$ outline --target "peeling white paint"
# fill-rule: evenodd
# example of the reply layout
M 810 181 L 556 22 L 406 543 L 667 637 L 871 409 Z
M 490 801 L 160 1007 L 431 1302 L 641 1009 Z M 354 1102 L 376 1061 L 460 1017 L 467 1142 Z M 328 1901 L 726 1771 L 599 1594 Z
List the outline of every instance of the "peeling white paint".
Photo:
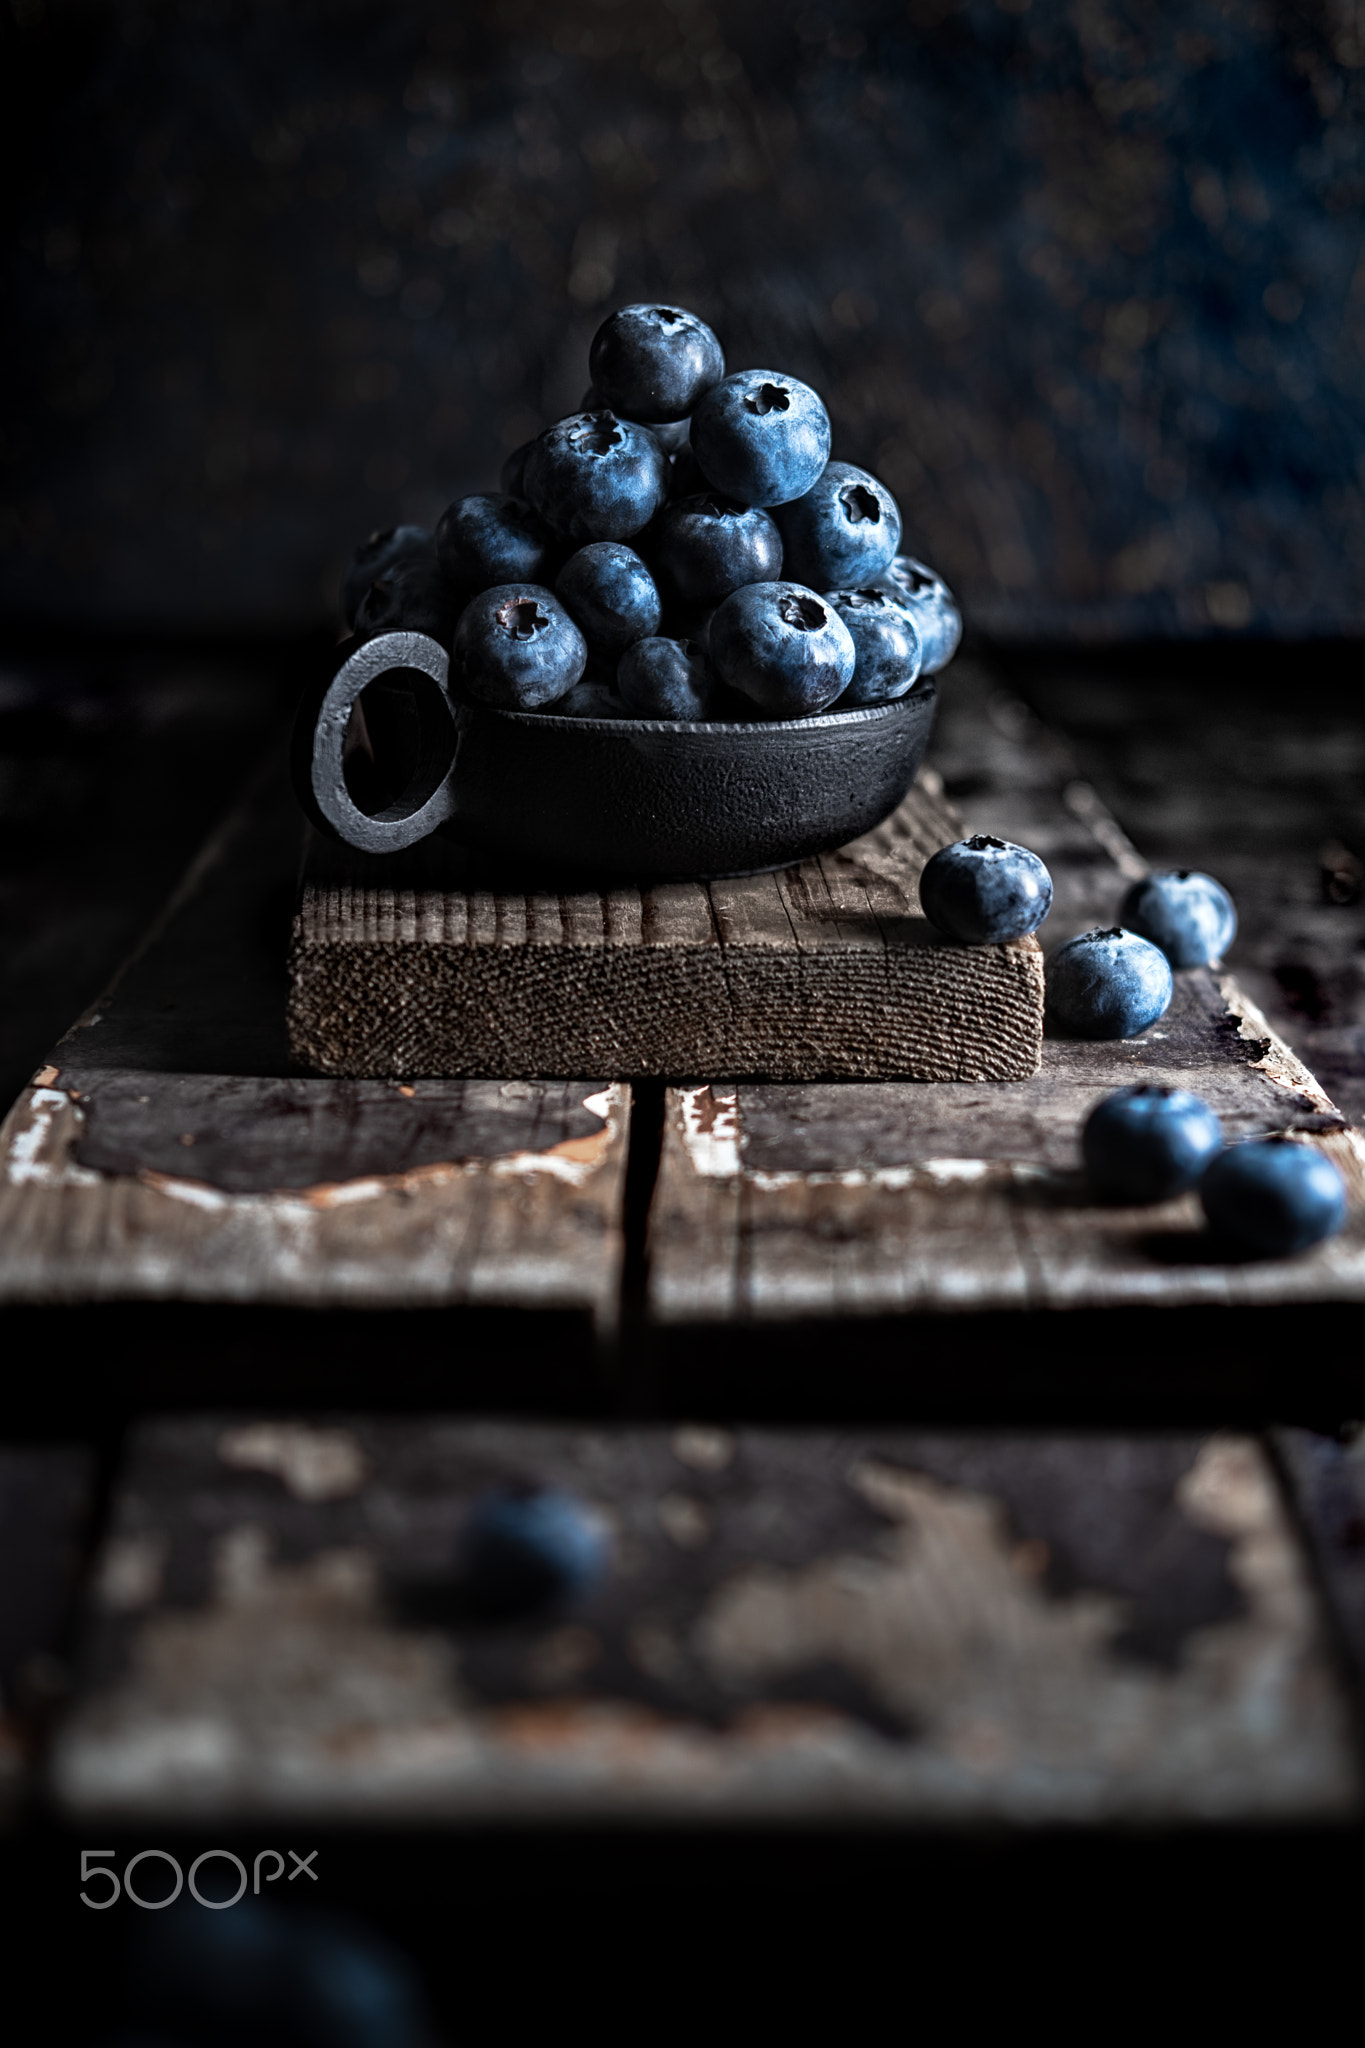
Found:
M 53 1187 L 68 1185 L 98 1185 L 100 1177 L 70 1162 L 67 1147 L 60 1145 L 59 1121 L 70 1118 L 72 1129 L 78 1129 L 84 1120 L 82 1111 L 63 1090 L 36 1086 L 16 1109 L 16 1119 L 27 1113 L 28 1122 L 18 1121 L 9 1141 L 5 1162 L 5 1178 L 11 1186 L 35 1185 Z M 45 1157 L 50 1145 L 56 1156 Z
M 733 1178 L 741 1173 L 742 1133 L 740 1129 L 737 1090 L 702 1085 L 680 1091 L 680 1109 L 683 1139 L 694 1169 L 706 1178 Z

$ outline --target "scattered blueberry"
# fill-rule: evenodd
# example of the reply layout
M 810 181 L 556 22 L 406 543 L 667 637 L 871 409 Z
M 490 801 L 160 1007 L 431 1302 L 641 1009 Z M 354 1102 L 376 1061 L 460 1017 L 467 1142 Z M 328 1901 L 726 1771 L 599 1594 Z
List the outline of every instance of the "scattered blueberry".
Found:
M 920 878 L 920 899 L 925 916 L 938 930 L 959 943 L 969 945 L 1002 944 L 1034 931 L 1049 913 L 1054 889 L 1046 865 L 1029 849 L 986 835 L 977 835 L 939 850 L 927 863 Z
M 357 644 L 391 631 L 413 631 L 425 634 L 449 648 L 462 602 L 442 573 L 434 556 L 401 558 L 369 586 L 354 616 L 354 631 Z
M 1210 1226 L 1219 1234 L 1262 1256 L 1284 1256 L 1303 1251 L 1340 1231 L 1347 1218 L 1346 1188 L 1340 1172 L 1320 1150 L 1283 1138 L 1234 1145 L 1214 1160 L 1200 1183 L 1200 1195 Z
M 511 1614 L 583 1597 L 603 1578 L 607 1562 L 607 1542 L 600 1523 L 581 1500 L 567 1491 L 531 1485 L 507 1485 L 487 1493 L 475 1504 L 463 1533 L 460 1556 L 467 1587 L 474 1604 L 488 1613 Z
M 800 381 L 765 369 L 734 373 L 711 388 L 693 410 L 689 443 L 711 487 L 747 505 L 774 506 L 802 497 L 815 483 L 829 459 L 831 432 L 827 411 L 815 391 Z
M 1166 1200 L 1192 1187 L 1222 1148 L 1222 1129 L 1218 1118 L 1200 1096 L 1169 1085 L 1145 1083 L 1123 1088 L 1107 1096 L 1091 1111 L 1082 1132 L 1082 1154 L 1095 1192 L 1104 1198 L 1138 1204 Z
M 846 624 L 855 645 L 856 662 L 852 680 L 839 701 L 840 709 L 895 700 L 909 691 L 920 676 L 922 661 L 918 631 L 912 616 L 888 591 L 877 588 L 825 591 L 825 600 Z
M 646 526 L 665 497 L 669 470 L 665 453 L 648 429 L 607 410 L 572 415 L 546 430 L 533 445 L 525 465 L 524 482 L 529 501 L 554 530 L 578 542 L 627 539 Z
M 646 423 L 680 421 L 691 413 L 697 400 L 725 375 L 724 355 L 713 331 L 693 313 L 664 305 L 634 304 L 616 310 L 599 328 L 590 347 L 589 364 L 594 389 L 601 395 L 601 401 L 631 419 Z
M 905 555 L 895 556 L 882 579 L 911 611 L 920 634 L 924 674 L 936 674 L 952 659 L 961 638 L 962 626 L 961 617 L 951 593 L 941 578 L 925 564 Z
M 1120 1039 L 1136 1035 L 1163 1015 L 1171 1000 L 1173 983 L 1169 964 L 1160 949 L 1131 931 L 1116 928 L 1093 930 L 1065 943 L 1054 955 L 1047 968 L 1047 1011 L 1052 1021 L 1068 1036 L 1092 1039 Z
M 658 515 L 650 534 L 652 557 L 662 580 L 684 605 L 703 610 L 714 608 L 735 589 L 780 578 L 783 566 L 783 544 L 775 521 L 761 508 L 744 506 L 715 492 L 704 492 L 671 503 Z
M 454 635 L 454 663 L 469 692 L 482 701 L 506 709 L 535 710 L 564 695 L 581 677 L 587 661 L 587 646 L 579 629 L 562 605 L 548 590 L 532 584 L 500 585 L 473 598 L 461 615 Z
M 749 585 L 732 593 L 718 608 L 712 622 L 709 644 L 710 658 L 723 681 L 757 704 L 766 715 L 777 718 L 797 718 L 821 713 L 839 697 L 852 677 L 856 657 L 852 636 L 837 612 L 813 592 L 795 583 L 777 581 Z
M 809 491 L 797 500 L 777 507 L 774 515 L 782 536 L 787 575 L 817 589 L 869 583 L 883 574 L 894 557 L 901 537 L 901 513 L 889 491 L 870 473 L 841 462 L 829 462 Z
M 347 626 L 354 626 L 357 612 L 370 586 L 401 563 L 435 560 L 435 545 L 433 531 L 414 524 L 376 532 L 357 548 L 345 572 L 342 587 L 342 609 Z
M 617 671 L 617 689 L 631 716 L 644 719 L 688 722 L 706 720 L 714 694 L 714 679 L 704 651 L 694 643 L 661 636 L 637 641 L 621 658 Z
M 1174 969 L 1190 969 L 1222 959 L 1238 929 L 1235 909 L 1229 893 L 1209 875 L 1192 871 L 1170 871 L 1154 874 L 1132 884 L 1125 896 L 1119 913 L 1127 926 L 1160 947 Z
M 555 591 L 584 634 L 590 648 L 606 656 L 616 656 L 635 641 L 658 632 L 661 619 L 661 605 L 658 590 L 646 564 L 634 550 L 620 542 L 598 542 L 582 548 L 569 557 L 556 580 Z
M 473 592 L 499 584 L 543 581 L 553 544 L 552 536 L 543 522 L 524 501 L 507 495 L 477 493 L 464 496 L 447 508 L 436 529 L 436 551 L 442 570 L 453 583 Z

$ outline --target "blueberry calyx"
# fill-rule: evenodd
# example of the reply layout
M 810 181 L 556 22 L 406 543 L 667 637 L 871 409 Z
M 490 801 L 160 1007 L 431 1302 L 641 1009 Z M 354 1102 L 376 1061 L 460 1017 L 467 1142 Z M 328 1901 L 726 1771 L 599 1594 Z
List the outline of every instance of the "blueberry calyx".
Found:
M 965 841 L 965 845 L 973 851 L 979 852 L 990 849 L 1005 850 L 1006 843 L 993 836 L 977 834 Z
M 881 519 L 881 506 L 874 493 L 861 484 L 853 484 L 844 487 L 839 493 L 840 502 L 850 523 L 879 523 Z
M 550 621 L 533 599 L 515 599 L 500 607 L 497 614 L 498 622 L 510 637 L 525 641 L 533 639 L 537 632 L 550 626 Z
M 568 430 L 567 439 L 576 447 L 593 454 L 605 454 L 622 443 L 623 437 L 616 415 L 609 409 L 587 413 Z
M 837 592 L 833 594 L 837 602 L 851 609 L 859 610 L 889 607 L 892 601 L 884 592 L 871 588 L 865 588 L 854 590 Z
M 785 412 L 790 408 L 791 400 L 789 391 L 780 386 L 765 381 L 755 392 L 746 395 L 744 402 L 746 409 L 760 416 L 776 411 Z
M 656 306 L 650 309 L 654 316 L 668 325 L 675 326 L 686 323 L 687 316 L 675 309 Z
M 823 628 L 826 622 L 826 612 L 815 598 L 790 595 L 780 599 L 777 609 L 784 622 L 803 631 L 817 631 Z

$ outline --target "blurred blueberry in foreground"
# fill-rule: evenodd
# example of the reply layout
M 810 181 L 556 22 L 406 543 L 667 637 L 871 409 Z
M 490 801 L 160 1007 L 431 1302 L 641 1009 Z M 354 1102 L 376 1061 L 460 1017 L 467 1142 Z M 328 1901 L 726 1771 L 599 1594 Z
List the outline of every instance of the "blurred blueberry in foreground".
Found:
M 706 720 L 714 693 L 714 679 L 704 651 L 692 642 L 654 636 L 636 643 L 623 656 L 617 668 L 617 688 L 630 716 L 645 719 L 690 722 Z
M 661 602 L 653 577 L 641 557 L 630 547 L 620 542 L 599 542 L 583 547 L 570 556 L 556 579 L 554 590 L 583 633 L 591 649 L 613 658 L 638 639 L 657 633 L 661 619 Z
M 1203 1177 L 1199 1191 L 1208 1222 L 1217 1233 L 1262 1256 L 1283 1256 L 1301 1252 L 1342 1230 L 1347 1216 L 1346 1188 L 1340 1172 L 1318 1149 L 1283 1138 L 1233 1146 L 1216 1158 Z
M 901 537 L 901 515 L 892 494 L 871 473 L 842 462 L 830 462 L 803 497 L 775 508 L 774 516 L 783 540 L 785 575 L 815 588 L 869 583 L 884 573 L 894 556 Z
M 141 2032 L 129 2028 L 113 2038 L 129 2048 L 139 2040 L 183 2043 L 185 2048 L 235 2048 L 247 2041 L 259 2048 L 434 2048 L 435 2036 L 417 1974 L 404 1954 L 365 1926 L 342 1917 L 250 1896 L 219 1912 L 192 1904 L 176 1904 L 139 1931 L 132 1952 L 129 1991 Z
M 906 555 L 899 555 L 893 559 L 882 580 L 908 608 L 918 628 L 923 652 L 922 666 L 924 674 L 936 674 L 950 661 L 961 639 L 962 621 L 956 602 L 944 581 L 928 566 Z
M 569 614 L 549 591 L 529 583 L 496 587 L 475 597 L 460 616 L 453 643 L 454 665 L 469 692 L 482 701 L 505 709 L 536 710 L 564 695 L 582 676 L 588 656 L 583 636 Z
M 602 1526 L 583 1501 L 568 1492 L 549 1487 L 509 1484 L 486 1494 L 474 1505 L 463 1533 L 460 1560 L 472 1604 L 490 1616 L 511 1615 L 578 1598 L 592 1590 L 606 1572 L 607 1542 Z
M 853 674 L 857 654 L 849 630 L 835 610 L 809 590 L 787 581 L 753 584 L 732 593 L 715 611 L 709 638 L 710 658 L 723 681 L 753 701 L 771 718 L 795 718 L 823 713 L 842 694 Z
M 1029 850 L 987 835 L 977 835 L 939 850 L 927 863 L 920 878 L 920 896 L 923 913 L 940 932 L 964 945 L 1004 944 L 1034 931 L 1047 915 L 1053 898 L 1053 883 L 1044 862 Z
M 1126 926 L 1159 946 L 1175 969 L 1190 969 L 1222 959 L 1238 929 L 1235 908 L 1228 892 L 1209 875 L 1192 871 L 1159 872 L 1132 884 L 1125 896 L 1119 913 Z
M 1176 1196 L 1194 1185 L 1223 1146 L 1220 1120 L 1198 1095 L 1169 1085 L 1142 1083 L 1118 1090 L 1103 1099 L 1089 1114 L 1082 1133 L 1082 1154 L 1094 1190 L 1104 1198 L 1135 1203 L 1157 1202 Z
M 678 422 L 688 417 L 699 398 L 725 375 L 724 356 L 717 336 L 703 320 L 684 309 L 658 304 L 633 304 L 617 309 L 599 327 L 590 346 L 589 365 L 593 388 L 602 404 L 645 424 Z
M 357 612 L 371 584 L 401 563 L 417 560 L 435 561 L 435 544 L 433 531 L 414 524 L 375 532 L 356 549 L 344 574 L 342 588 L 342 609 L 347 626 L 354 626 Z
M 825 601 L 838 613 L 854 641 L 855 665 L 852 679 L 837 704 L 840 709 L 891 701 L 908 693 L 920 675 L 922 663 L 918 629 L 908 611 L 886 590 L 875 588 L 825 591 Z
M 815 483 L 829 459 L 831 433 L 828 414 L 818 395 L 801 381 L 772 371 L 754 370 L 729 375 L 705 394 L 693 411 L 689 444 L 709 484 L 742 504 L 770 507 L 802 497 Z
M 1047 967 L 1047 1011 L 1049 1019 L 1066 1035 L 1083 1039 L 1119 1039 L 1134 1036 L 1155 1022 L 1168 1008 L 1174 988 L 1170 966 L 1161 950 L 1129 930 L 1116 928 L 1093 930 L 1062 945 Z
M 585 719 L 595 718 L 622 719 L 633 715 L 618 694 L 608 683 L 585 677 L 562 697 L 543 707 L 544 715 Z

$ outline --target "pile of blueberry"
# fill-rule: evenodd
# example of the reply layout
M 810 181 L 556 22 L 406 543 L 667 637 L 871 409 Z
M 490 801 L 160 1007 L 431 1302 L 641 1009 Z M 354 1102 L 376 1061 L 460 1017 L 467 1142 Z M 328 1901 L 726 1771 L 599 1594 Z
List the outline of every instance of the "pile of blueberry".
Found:
M 951 659 L 962 627 L 951 593 L 931 569 L 899 552 L 902 519 L 891 493 L 869 472 L 830 459 L 831 423 L 818 393 L 796 378 L 762 368 L 728 374 L 716 334 L 694 314 L 662 305 L 629 305 L 610 315 L 592 341 L 585 409 L 557 422 L 507 458 L 497 492 L 469 494 L 448 507 L 434 532 L 409 525 L 375 535 L 356 552 L 343 585 L 343 610 L 358 642 L 395 629 L 425 632 L 451 652 L 453 681 L 472 697 L 500 708 L 575 716 L 679 721 L 795 718 L 894 701 Z

